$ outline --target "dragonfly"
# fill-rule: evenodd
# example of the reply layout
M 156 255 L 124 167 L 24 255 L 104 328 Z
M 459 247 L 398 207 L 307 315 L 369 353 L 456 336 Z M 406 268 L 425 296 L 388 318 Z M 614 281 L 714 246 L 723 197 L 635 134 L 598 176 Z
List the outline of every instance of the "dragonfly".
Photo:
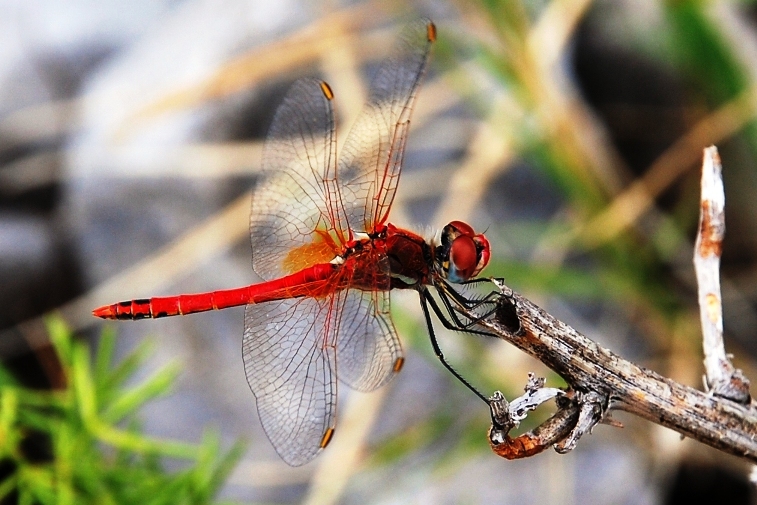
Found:
M 188 314 L 245 305 L 243 355 L 246 378 L 256 399 L 261 425 L 278 454 L 288 465 L 299 466 L 312 460 L 332 439 L 336 423 L 337 379 L 358 391 L 372 391 L 386 383 L 403 368 L 404 354 L 390 314 L 390 290 L 411 289 L 418 291 L 435 352 L 444 366 L 468 387 L 477 391 L 447 363 L 434 337 L 430 314 L 433 310 L 448 327 L 460 327 L 459 319 L 449 317 L 454 291 L 449 284 L 473 280 L 489 262 L 490 248 L 487 238 L 462 221 L 453 221 L 429 239 L 387 221 L 400 177 L 414 102 L 437 32 L 431 20 L 419 20 L 406 27 L 391 57 L 381 64 L 371 85 L 370 96 L 346 139 L 337 159 L 333 91 L 327 83 L 310 77 L 295 81 L 274 116 L 264 147 L 262 173 L 253 193 L 250 224 L 253 271 L 265 281 L 238 288 L 211 292 L 125 301 L 94 309 L 93 315 L 104 319 L 133 320 Z M 444 303 L 435 302 L 430 288 L 435 288 Z

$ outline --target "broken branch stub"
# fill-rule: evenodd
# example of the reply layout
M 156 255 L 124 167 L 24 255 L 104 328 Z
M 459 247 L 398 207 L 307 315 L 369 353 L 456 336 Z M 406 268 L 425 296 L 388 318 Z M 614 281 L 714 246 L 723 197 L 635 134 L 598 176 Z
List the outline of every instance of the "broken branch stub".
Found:
M 719 273 L 720 261 L 725 233 L 725 197 L 722 176 L 722 167 L 716 146 L 710 146 L 704 150 L 701 180 L 700 218 L 693 259 L 696 273 L 703 339 L 704 362 L 706 371 L 705 380 L 705 387 L 711 394 L 745 404 L 750 403 L 749 382 L 742 372 L 734 367 L 726 353 L 723 338 L 723 319 L 722 302 Z

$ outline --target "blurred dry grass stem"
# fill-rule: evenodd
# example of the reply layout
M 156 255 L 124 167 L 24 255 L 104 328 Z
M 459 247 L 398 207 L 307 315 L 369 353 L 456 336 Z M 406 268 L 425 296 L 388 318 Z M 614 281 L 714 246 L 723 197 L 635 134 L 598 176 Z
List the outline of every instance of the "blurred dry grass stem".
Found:
M 584 102 L 573 81 L 566 73 L 567 68 L 562 62 L 567 41 L 593 2 L 589 0 L 575 1 L 555 1 L 548 4 L 534 25 L 529 28 L 526 37 L 526 45 L 522 47 L 522 55 L 513 61 L 520 62 L 515 68 L 520 80 L 531 95 L 534 110 L 539 117 L 545 136 L 572 175 L 581 179 L 585 187 L 598 194 L 615 191 L 619 186 L 618 174 L 626 171 L 620 157 L 612 148 L 603 126 L 595 117 L 589 106 Z
M 306 485 L 312 477 L 313 472 L 313 468 L 308 466 L 296 467 L 288 467 L 281 461 L 273 460 L 264 462 L 247 459 L 242 459 L 230 476 L 228 482 L 229 484 L 237 486 L 267 488 L 283 486 Z
M 351 34 L 366 23 L 374 11 L 368 3 L 359 6 L 332 12 L 279 41 L 255 49 L 230 62 L 225 63 L 211 76 L 203 82 L 177 90 L 137 111 L 124 122 L 116 137 L 123 138 L 140 126 L 143 121 L 148 121 L 161 115 L 195 108 L 209 101 L 224 98 L 248 89 L 273 76 L 292 74 L 320 60 L 327 59 L 336 60 L 329 55 L 333 51 L 343 51 L 345 46 L 352 43 Z M 374 54 L 381 54 L 381 45 L 372 44 L 364 47 L 370 48 Z M 345 64 L 350 65 L 354 62 L 348 57 Z
M 446 193 L 433 220 L 434 223 L 446 223 L 456 219 L 468 220 L 480 202 L 493 177 L 509 165 L 514 154 L 512 147 L 511 139 L 502 131 L 498 131 L 494 126 L 491 120 L 480 124 L 473 137 L 465 157 L 451 179 L 446 182 Z M 493 108 L 495 117 L 500 108 L 496 104 Z M 459 198 L 462 193 L 466 198 Z
M 133 292 L 136 286 L 145 293 L 158 293 L 177 279 L 185 276 L 199 265 L 227 250 L 249 234 L 248 224 L 251 193 L 247 192 L 183 236 L 157 251 L 132 267 L 127 268 L 87 293 L 60 308 L 67 320 L 75 327 L 79 328 L 92 323 L 91 309 L 106 300 L 120 299 L 127 293 Z
M 344 492 L 351 476 L 361 470 L 367 439 L 384 403 L 391 385 L 369 393 L 350 392 L 340 412 L 339 428 L 328 450 L 321 455 L 318 467 L 312 477 L 308 492 L 302 503 L 306 505 L 321 505 L 337 503 Z
M 527 38 L 527 44 L 530 53 L 539 59 L 545 69 L 551 68 L 558 63 L 564 52 L 566 46 L 573 35 L 578 25 L 595 0 L 556 0 L 547 4 L 536 22 L 532 27 Z
M 0 137 L 3 141 L 3 148 L 8 149 L 26 144 L 47 140 L 71 133 L 79 127 L 77 109 L 80 103 L 78 98 L 68 100 L 50 101 L 18 109 L 0 118 Z
M 750 89 L 701 120 L 684 135 L 657 158 L 641 177 L 615 198 L 608 208 L 582 226 L 578 227 L 562 240 L 579 240 L 587 247 L 598 247 L 610 241 L 631 225 L 653 206 L 656 198 L 688 170 L 696 166 L 702 146 L 715 143 L 719 143 L 735 134 L 755 118 L 757 114 L 757 87 Z

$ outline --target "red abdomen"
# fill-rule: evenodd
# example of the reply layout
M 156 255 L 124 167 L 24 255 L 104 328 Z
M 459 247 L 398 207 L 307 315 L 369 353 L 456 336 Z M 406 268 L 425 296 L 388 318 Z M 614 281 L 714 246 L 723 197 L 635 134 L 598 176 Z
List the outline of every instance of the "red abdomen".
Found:
M 136 299 L 103 306 L 93 310 L 93 315 L 104 319 L 133 320 L 148 318 L 156 318 L 200 312 L 269 301 L 306 296 L 322 297 L 333 284 L 332 279 L 337 267 L 329 263 L 315 265 L 290 275 L 275 280 L 233 289 L 202 293 L 144 299 Z

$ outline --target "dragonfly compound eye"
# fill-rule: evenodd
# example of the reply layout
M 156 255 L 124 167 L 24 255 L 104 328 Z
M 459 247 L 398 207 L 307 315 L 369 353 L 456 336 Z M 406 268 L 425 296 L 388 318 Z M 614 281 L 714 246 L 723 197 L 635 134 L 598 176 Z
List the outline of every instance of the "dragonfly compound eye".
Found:
M 490 244 L 483 234 L 476 234 L 471 226 L 461 221 L 453 221 L 444 228 L 441 237 L 441 244 L 437 251 L 438 257 L 441 262 L 443 274 L 452 282 L 462 282 L 474 277 L 487 265 L 490 257 Z
M 450 247 L 448 279 L 453 282 L 460 282 L 465 281 L 471 278 L 475 272 L 478 262 L 478 257 L 475 243 L 471 237 L 467 235 L 462 235 L 454 239 Z

